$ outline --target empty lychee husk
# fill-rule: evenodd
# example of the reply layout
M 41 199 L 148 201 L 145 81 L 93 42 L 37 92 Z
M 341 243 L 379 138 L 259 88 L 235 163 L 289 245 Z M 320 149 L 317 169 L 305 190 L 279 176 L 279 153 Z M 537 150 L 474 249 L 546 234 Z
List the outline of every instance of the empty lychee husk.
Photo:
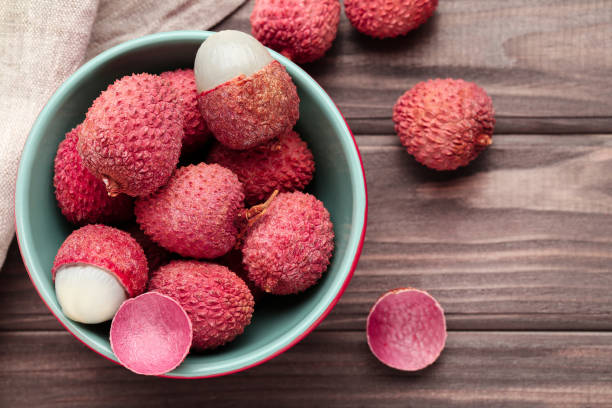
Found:
M 434 363 L 443 350 L 447 336 L 444 312 L 439 303 L 427 292 L 411 288 L 402 288 L 389 291 L 379 298 L 370 311 L 367 321 L 367 340 L 372 353 L 383 363 L 398 370 L 411 371 L 420 370 Z

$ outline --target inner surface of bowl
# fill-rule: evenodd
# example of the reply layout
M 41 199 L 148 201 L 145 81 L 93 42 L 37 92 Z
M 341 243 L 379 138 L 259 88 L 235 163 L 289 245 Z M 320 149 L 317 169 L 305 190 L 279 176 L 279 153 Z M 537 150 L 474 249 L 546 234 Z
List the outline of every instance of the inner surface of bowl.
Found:
M 272 52 L 273 56 L 285 65 L 298 89 L 300 100 L 300 119 L 296 128 L 313 152 L 316 164 L 315 178 L 307 190 L 322 200 L 332 216 L 335 234 L 335 250 L 331 265 L 321 281 L 314 287 L 300 295 L 280 297 L 268 297 L 256 304 L 253 320 L 242 336 L 226 346 L 203 354 L 191 353 L 183 364 L 168 375 L 179 377 L 204 377 L 231 373 L 265 361 L 296 343 L 319 323 L 336 303 L 350 279 L 358 258 L 365 231 L 366 199 L 365 182 L 358 152 L 350 131 L 335 105 L 318 84 L 301 69 L 279 54 Z M 111 360 L 116 361 L 108 340 L 109 324 L 86 325 L 73 322 L 64 316 L 56 299 L 50 271 L 56 253 L 61 244 L 74 228 L 65 220 L 57 206 L 53 186 L 53 163 L 58 145 L 68 131 L 81 122 L 94 99 L 115 80 L 125 75 L 142 72 L 157 73 L 178 68 L 192 68 L 196 52 L 201 43 L 212 33 L 199 31 L 179 31 L 148 36 L 119 45 L 101 54 L 84 65 L 59 88 L 39 115 L 26 142 L 19 169 L 16 198 L 16 225 L 19 244 L 28 272 L 41 297 L 64 326 L 87 345 Z

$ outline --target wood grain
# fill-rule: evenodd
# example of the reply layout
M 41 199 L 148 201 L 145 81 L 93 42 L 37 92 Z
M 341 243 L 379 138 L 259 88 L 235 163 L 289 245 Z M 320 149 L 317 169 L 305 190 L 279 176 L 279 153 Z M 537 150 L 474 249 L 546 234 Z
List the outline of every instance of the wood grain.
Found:
M 609 50 L 612 33 L 612 0 L 548 0 L 535 2 L 531 0 L 495 1 L 469 0 L 443 0 L 432 20 L 406 37 L 380 41 L 356 32 L 342 13 L 338 36 L 326 57 L 303 67 L 326 89 L 348 119 L 390 118 L 392 106 L 400 95 L 417 82 L 436 77 L 457 77 L 477 82 L 492 96 L 499 120 L 497 131 L 503 133 L 523 132 L 536 133 L 546 124 L 549 132 L 567 131 L 567 127 L 578 130 L 568 122 L 576 121 L 588 124 L 583 133 L 601 132 L 603 127 L 612 128 L 612 100 L 609 96 L 610 74 L 612 67 L 612 54 Z M 231 18 L 219 25 L 217 29 L 237 29 L 250 32 L 249 17 L 254 3 L 249 2 Z M 545 118 L 573 118 L 561 122 Z
M 64 408 L 117 406 L 126 407 L 208 406 L 223 407 L 246 406 L 260 407 L 281 406 L 304 407 L 442 407 L 455 406 L 518 407 L 533 406 L 556 407 L 591 406 L 610 407 L 612 399 L 612 333 L 549 333 L 451 332 L 441 358 L 432 366 L 419 373 L 403 373 L 387 368 L 369 353 L 363 332 L 330 332 L 316 331 L 288 352 L 265 364 L 231 376 L 197 381 L 184 381 L 136 376 L 88 350 L 65 332 L 22 332 L 0 333 L 3 356 L 3 379 L 0 383 L 0 407 L 40 406 Z
M 0 273 L 0 407 L 140 407 L 197 406 L 236 407 L 248 406 L 397 407 L 612 407 L 612 99 L 609 91 L 612 87 L 612 0 L 443 0 L 433 20 L 406 37 L 378 42 L 356 32 L 342 14 L 338 38 L 325 59 L 303 66 L 337 102 L 357 137 L 367 173 L 369 196 L 369 221 L 364 251 L 352 282 L 336 307 L 317 329 L 289 351 L 263 365 L 233 376 L 195 381 L 182 381 L 136 376 L 96 355 L 67 333 L 45 307 L 28 279 L 15 242 Z M 400 146 L 390 118 L 394 100 L 417 81 L 450 76 L 479 82 L 494 98 L 497 122 L 493 146 L 470 166 L 451 173 L 433 172 L 416 163 Z M 368 309 L 382 292 L 405 285 L 429 290 L 445 308 L 449 332 L 448 345 L 437 364 L 419 373 L 402 373 L 384 367 L 368 352 L 364 330 Z M 254 3 L 250 1 L 215 29 L 251 30 L 248 19 Z

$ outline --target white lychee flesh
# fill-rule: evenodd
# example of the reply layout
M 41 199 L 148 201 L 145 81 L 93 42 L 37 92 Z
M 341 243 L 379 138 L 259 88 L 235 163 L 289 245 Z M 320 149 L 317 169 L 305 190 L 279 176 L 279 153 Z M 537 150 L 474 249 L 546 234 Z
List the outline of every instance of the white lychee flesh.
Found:
M 194 70 L 198 92 L 207 91 L 241 75 L 250 76 L 266 66 L 273 61 L 271 54 L 260 42 L 253 37 L 243 32 L 232 30 L 225 30 L 214 34 L 207 38 L 200 47 L 197 53 L 194 65 Z
M 90 324 L 100 323 L 112 319 L 119 307 L 127 298 L 127 293 L 116 277 L 104 269 L 93 265 L 85 264 L 72 264 L 61 267 L 56 273 L 55 282 L 56 297 L 65 315 L 72 320 L 83 323 Z

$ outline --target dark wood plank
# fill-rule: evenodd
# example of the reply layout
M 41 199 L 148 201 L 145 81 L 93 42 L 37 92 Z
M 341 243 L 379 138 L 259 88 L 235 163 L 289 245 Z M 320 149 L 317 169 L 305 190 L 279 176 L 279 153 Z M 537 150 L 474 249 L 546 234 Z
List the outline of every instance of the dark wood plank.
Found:
M 612 137 L 606 135 L 544 136 L 497 136 L 490 150 L 469 167 L 450 174 L 431 171 L 417 164 L 400 146 L 395 136 L 358 136 L 366 168 L 370 197 L 368 229 L 365 246 L 356 274 L 340 302 L 320 327 L 324 330 L 361 330 L 371 305 L 381 293 L 394 287 L 413 286 L 431 291 L 445 307 L 450 330 L 612 330 L 612 294 L 611 290 L 612 232 Z M 36 295 L 19 259 L 17 248 L 13 246 L 0 277 L 0 330 L 62 330 Z
M 612 406 L 612 333 L 492 333 L 457 332 L 450 333 L 445 351 L 433 366 L 419 373 L 401 373 L 383 366 L 369 353 L 363 332 L 331 332 L 315 331 L 299 344 L 274 360 L 244 372 L 225 377 L 202 380 L 184 381 L 137 376 L 91 352 L 65 332 L 22 332 L 0 333 L 3 367 L 0 373 L 0 406 L 15 407 L 133 407 L 202 406 L 213 405 L 219 407 L 259 406 L 326 407 L 467 407 L 471 406 L 508 407 L 540 406 L 559 407 Z
M 576 117 L 566 118 L 542 117 L 521 117 L 503 116 L 498 113 L 496 115 L 495 135 L 522 134 L 529 134 L 542 135 L 551 134 L 555 135 L 598 134 L 602 134 L 609 133 L 612 128 L 612 117 Z M 395 135 L 394 125 L 389 113 L 389 117 L 373 118 L 356 118 L 354 117 L 346 118 L 352 132 L 356 135 Z
M 343 12 L 337 39 L 326 57 L 304 67 L 326 90 L 349 119 L 390 118 L 392 107 L 398 97 L 416 82 L 435 77 L 458 77 L 477 82 L 492 95 L 498 116 L 497 133 L 577 132 L 586 133 L 608 131 L 612 126 L 612 101 L 609 97 L 610 73 L 612 66 L 612 55 L 609 50 L 612 33 L 612 0 L 551 0 L 534 2 L 530 0 L 503 1 L 446 0 L 441 2 L 435 16 L 424 26 L 405 37 L 381 41 L 360 34 L 354 30 Z M 237 29 L 250 32 L 249 18 L 254 2 L 250 1 L 231 17 L 214 29 Z M 558 121 L 545 118 L 563 118 Z

